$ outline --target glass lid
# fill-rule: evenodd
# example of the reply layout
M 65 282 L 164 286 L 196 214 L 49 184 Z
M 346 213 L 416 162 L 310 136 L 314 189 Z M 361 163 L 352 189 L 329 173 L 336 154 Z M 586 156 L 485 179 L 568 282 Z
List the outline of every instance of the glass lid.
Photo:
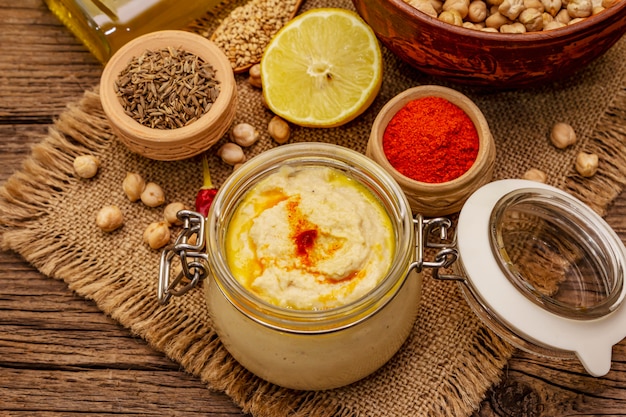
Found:
M 618 262 L 617 243 L 605 229 L 597 227 L 596 221 L 571 201 L 550 190 L 542 189 L 523 189 L 509 192 L 497 202 L 492 212 L 490 226 L 490 243 L 494 256 L 505 276 L 527 298 L 541 307 L 567 318 L 586 320 L 604 316 L 614 310 L 622 300 L 623 276 L 622 263 Z
M 459 257 L 458 266 L 465 278 L 461 288 L 472 308 L 498 334 L 515 345 L 535 353 L 559 357 L 576 356 L 591 375 L 600 376 L 610 371 L 612 346 L 626 337 L 626 318 L 624 274 L 626 262 L 626 249 L 618 236 L 600 216 L 583 203 L 567 193 L 547 185 L 525 180 L 502 180 L 485 185 L 468 199 L 459 216 L 457 231 Z

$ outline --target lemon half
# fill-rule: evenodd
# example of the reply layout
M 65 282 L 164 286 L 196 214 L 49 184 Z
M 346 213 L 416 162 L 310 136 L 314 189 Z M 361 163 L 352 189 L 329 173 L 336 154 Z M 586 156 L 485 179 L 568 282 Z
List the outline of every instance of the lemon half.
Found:
M 366 110 L 379 92 L 382 80 L 382 56 L 378 41 L 372 29 L 353 11 L 335 8 L 319 8 L 303 13 L 286 24 L 270 41 L 261 59 L 261 76 L 264 98 L 269 108 L 277 115 L 297 125 L 311 127 L 336 127 L 351 121 Z

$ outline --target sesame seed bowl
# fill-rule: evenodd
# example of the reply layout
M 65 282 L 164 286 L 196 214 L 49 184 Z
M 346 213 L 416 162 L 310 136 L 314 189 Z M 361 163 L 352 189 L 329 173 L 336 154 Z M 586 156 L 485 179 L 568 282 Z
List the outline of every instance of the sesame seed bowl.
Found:
M 432 85 L 424 85 L 405 90 L 390 100 L 379 112 L 372 126 L 366 154 L 384 168 L 397 181 L 407 197 L 412 211 L 428 217 L 446 215 L 458 212 L 471 194 L 483 185 L 491 181 L 496 157 L 495 144 L 487 122 L 481 111 L 468 97 L 453 89 Z M 418 104 L 432 107 L 423 109 L 423 117 L 416 117 L 422 110 L 409 107 Z M 475 143 L 471 146 L 465 146 L 471 137 Z M 393 124 L 401 130 L 391 132 Z M 463 129 L 457 125 L 462 122 L 466 124 Z
M 222 137 L 229 128 L 235 116 L 237 104 L 236 83 L 230 62 L 219 48 L 205 37 L 189 32 L 172 30 L 149 33 L 137 38 L 120 48 L 105 66 L 100 82 L 100 95 L 103 109 L 115 134 L 131 151 L 155 160 L 179 160 L 188 158 L 206 151 Z

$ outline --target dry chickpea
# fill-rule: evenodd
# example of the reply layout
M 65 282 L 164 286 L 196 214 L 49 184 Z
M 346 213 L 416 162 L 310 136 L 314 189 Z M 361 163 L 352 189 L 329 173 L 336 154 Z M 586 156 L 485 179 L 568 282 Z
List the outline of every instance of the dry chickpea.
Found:
M 524 9 L 526 9 L 533 8 L 538 10 L 542 13 L 546 10 L 541 0 L 524 0 Z
M 464 22 L 463 22 L 462 26 L 466 28 L 476 30 L 481 30 L 485 28 L 484 23 L 474 23 L 466 21 Z
M 416 7 L 417 10 L 421 11 L 427 15 L 436 18 L 438 17 L 438 13 L 434 8 L 430 2 L 426 1 L 420 1 Z
M 503 33 L 526 33 L 526 28 L 522 23 L 518 22 L 514 22 L 514 23 L 503 25 L 500 28 L 500 32 Z
M 482 28 L 481 31 L 495 33 L 499 33 L 498 29 L 490 27 L 484 27 L 486 28 Z
M 432 17 L 437 18 L 439 13 L 433 6 L 429 1 L 418 1 L 417 4 L 416 9 L 421 11 L 426 14 Z
M 167 222 L 162 221 L 152 223 L 146 228 L 143 234 L 143 239 L 145 243 L 149 245 L 153 249 L 158 249 L 164 246 L 169 242 L 170 238 L 170 231 Z
M 555 20 L 566 25 L 571 21 L 571 18 L 569 14 L 566 9 L 562 9 L 555 15 Z
M 576 158 L 575 165 L 575 169 L 581 176 L 586 177 L 590 177 L 594 175 L 597 171 L 599 163 L 598 155 L 583 152 L 579 152 Z
M 438 14 L 442 12 L 443 10 L 443 0 L 429 0 L 429 1 L 434 9 Z
M 153 182 L 148 182 L 140 196 L 141 201 L 148 207 L 157 207 L 165 203 L 165 195 L 161 187 L 157 184 Z
M 567 7 L 567 11 L 571 18 L 581 18 L 590 16 L 592 12 L 593 6 L 591 0 L 569 0 Z
M 560 122 L 555 124 L 552 128 L 550 135 L 550 139 L 554 146 L 560 149 L 563 149 L 575 143 L 576 141 L 576 134 L 572 126 L 566 123 Z
M 611 7 L 618 3 L 618 2 L 622 0 L 602 0 L 601 5 L 602 7 L 607 8 Z
M 499 30 L 501 26 L 506 24 L 510 24 L 511 22 L 507 17 L 503 15 L 498 12 L 496 12 L 489 15 L 485 21 L 485 23 L 487 28 L 491 28 Z
M 241 146 L 246 147 L 253 145 L 259 138 L 259 132 L 251 125 L 247 123 L 238 123 L 232 128 L 231 133 L 231 139 L 237 144 Z
M 270 121 L 268 125 L 268 132 L 271 137 L 279 144 L 283 144 L 287 142 L 289 138 L 290 134 L 290 128 L 288 123 L 284 120 L 278 116 L 274 116 Z
M 437 18 L 438 13 L 432 3 L 428 0 L 408 0 L 409 4 L 418 10 L 432 17 Z
M 527 171 L 524 174 L 522 178 L 528 180 L 534 181 L 542 183 L 546 183 L 547 179 L 547 174 L 544 172 L 536 168 L 532 168 Z
M 605 8 L 601 6 L 596 6 L 598 7 L 593 7 L 592 11 L 592 15 L 596 15 L 606 10 Z
M 500 6 L 498 7 L 498 11 L 503 15 L 512 20 L 515 20 L 524 9 L 524 4 L 523 0 L 504 0 Z
M 519 22 L 522 23 L 528 32 L 541 31 L 543 28 L 543 18 L 542 13 L 540 10 L 533 8 L 527 8 L 520 13 L 519 18 Z
M 561 10 L 562 6 L 562 1 L 560 0 L 541 0 L 542 3 L 544 7 L 544 11 L 548 13 L 553 16 L 557 16 L 555 15 Z
M 262 86 L 260 64 L 255 64 L 250 67 L 249 72 L 249 78 L 248 80 L 250 84 L 254 87 L 258 88 L 262 88 Z
M 554 21 L 554 18 L 550 13 L 544 12 L 542 14 L 543 25 L 545 29 L 545 26 Z
M 438 19 L 441 21 L 457 26 L 462 26 L 463 22 L 463 20 L 460 14 L 457 10 L 453 9 L 449 10 L 446 10 L 439 14 Z
M 217 154 L 222 160 L 225 164 L 234 165 L 245 161 L 246 159 L 245 155 L 242 148 L 238 145 L 231 142 L 229 142 L 224 144 L 218 149 Z
M 73 167 L 75 172 L 78 176 L 82 178 L 87 179 L 94 177 L 97 173 L 100 165 L 100 162 L 98 158 L 92 155 L 82 155 L 76 157 L 73 162 Z
M 123 191 L 131 202 L 135 202 L 141 198 L 141 194 L 144 190 L 146 186 L 144 179 L 139 174 L 135 173 L 128 172 L 122 184 Z
M 119 207 L 115 205 L 109 205 L 101 208 L 96 216 L 96 225 L 102 230 L 106 232 L 111 232 L 119 228 L 123 225 L 123 215 Z
M 575 23 L 581 22 L 585 20 L 585 18 L 573 18 L 566 24 L 568 25 L 577 24 Z
M 181 202 L 172 202 L 165 206 L 163 214 L 165 221 L 170 225 L 182 225 L 182 220 L 178 219 L 177 214 L 180 211 L 188 208 Z
M 467 17 L 470 22 L 477 23 L 483 22 L 487 17 L 487 4 L 480 0 L 474 0 L 469 4 L 468 11 L 468 15 Z
M 190 245 L 196 245 L 198 237 L 199 236 L 195 233 L 188 237 L 188 238 L 186 243 Z
M 552 30 L 567 26 L 566 25 L 566 24 L 559 22 L 555 20 L 547 23 L 544 25 L 544 30 Z
M 457 11 L 461 18 L 461 20 L 465 18 L 468 14 L 468 7 L 469 9 L 470 0 L 445 0 L 443 4 L 443 11 L 453 11 L 453 10 Z

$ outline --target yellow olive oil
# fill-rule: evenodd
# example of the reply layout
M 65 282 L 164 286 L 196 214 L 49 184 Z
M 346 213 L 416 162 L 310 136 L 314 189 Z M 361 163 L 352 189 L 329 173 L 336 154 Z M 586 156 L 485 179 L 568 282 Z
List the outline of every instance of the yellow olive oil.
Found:
M 45 0 L 48 7 L 65 26 L 69 28 L 76 37 L 81 40 L 84 44 L 98 60 L 104 63 L 122 46 L 129 41 L 143 34 L 159 30 L 180 29 L 195 19 L 200 17 L 220 4 L 221 0 L 193 0 L 189 1 L 169 0 Z

